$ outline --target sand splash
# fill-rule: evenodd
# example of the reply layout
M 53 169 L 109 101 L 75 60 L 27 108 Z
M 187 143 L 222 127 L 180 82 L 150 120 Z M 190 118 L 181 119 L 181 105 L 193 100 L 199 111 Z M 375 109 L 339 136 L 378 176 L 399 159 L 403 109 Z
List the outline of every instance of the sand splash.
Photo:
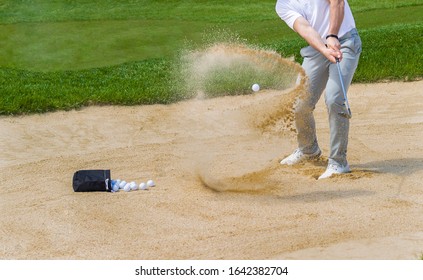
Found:
M 296 102 L 306 90 L 307 81 L 304 71 L 300 65 L 288 59 L 283 58 L 277 53 L 273 51 L 247 47 L 246 45 L 219 43 L 207 48 L 186 53 L 182 58 L 185 81 L 188 90 L 198 98 L 203 99 L 226 95 L 253 95 L 255 102 L 245 106 L 239 105 L 229 117 L 239 122 L 239 129 L 243 134 L 248 129 L 249 137 L 256 137 L 258 141 L 263 134 L 269 132 L 274 132 L 280 135 L 295 133 L 294 120 L 294 107 Z M 214 162 L 218 160 L 208 149 L 208 161 L 204 162 L 205 155 L 196 155 L 202 160 L 201 168 L 197 167 L 198 176 L 203 185 L 216 191 L 255 192 L 269 191 L 279 183 L 271 179 L 272 175 L 276 171 L 277 161 L 273 160 L 270 164 L 268 158 L 263 158 L 263 165 L 245 168 L 243 174 L 232 175 L 220 170 L 213 170 Z M 250 86 L 255 83 L 259 83 L 262 90 L 254 95 Z M 244 127 L 245 123 L 249 124 L 248 128 Z
M 261 89 L 269 91 L 277 91 L 281 94 L 266 104 L 260 104 L 261 108 L 260 113 L 254 116 L 254 125 L 262 131 L 267 131 L 278 122 L 282 120 L 285 124 L 285 128 L 295 132 L 293 110 L 295 102 L 307 89 L 307 78 L 302 67 L 289 59 L 284 58 L 274 51 L 255 48 L 251 48 L 245 45 L 239 44 L 216 43 L 208 48 L 185 53 L 182 57 L 182 74 L 188 91 L 192 93 L 198 98 L 208 98 L 218 96 L 252 94 L 251 86 L 255 83 L 259 83 Z

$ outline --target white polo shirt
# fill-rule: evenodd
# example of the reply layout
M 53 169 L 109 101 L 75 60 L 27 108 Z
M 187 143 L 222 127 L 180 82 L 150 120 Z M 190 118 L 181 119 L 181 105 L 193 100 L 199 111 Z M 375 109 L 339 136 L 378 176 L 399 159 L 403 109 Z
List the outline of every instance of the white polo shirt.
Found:
M 278 0 L 276 4 L 276 11 L 280 18 L 287 23 L 287 24 L 292 30 L 293 28 L 295 20 L 302 16 L 306 19 L 315 30 L 319 33 L 324 41 L 328 34 L 330 22 L 330 4 L 328 0 Z M 345 0 L 344 13 L 344 18 L 337 37 L 341 37 L 355 27 L 355 22 L 347 0 Z

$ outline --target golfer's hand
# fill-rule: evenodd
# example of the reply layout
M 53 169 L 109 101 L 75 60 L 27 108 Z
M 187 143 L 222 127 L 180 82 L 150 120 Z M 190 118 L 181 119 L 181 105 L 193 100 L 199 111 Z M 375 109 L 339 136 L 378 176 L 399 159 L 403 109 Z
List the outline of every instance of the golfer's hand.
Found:
M 329 57 L 328 58 L 331 62 L 335 63 L 337 58 L 338 58 L 340 62 L 342 60 L 342 56 L 341 47 L 339 40 L 335 38 L 331 37 L 330 36 L 327 40 L 326 47 L 331 50 L 333 51 L 329 54 L 333 57 L 333 59 Z
M 338 57 L 338 53 L 335 51 L 331 49 L 326 47 L 327 48 L 324 48 L 321 52 L 330 62 L 335 63 L 336 63 L 336 58 Z

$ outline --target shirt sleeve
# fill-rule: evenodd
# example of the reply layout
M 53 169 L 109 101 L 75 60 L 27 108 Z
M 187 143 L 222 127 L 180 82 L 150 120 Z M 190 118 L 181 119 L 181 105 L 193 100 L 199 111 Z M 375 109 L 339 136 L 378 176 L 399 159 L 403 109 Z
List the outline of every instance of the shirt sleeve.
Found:
M 298 6 L 293 2 L 295 1 L 285 0 L 278 0 L 276 4 L 276 11 L 280 18 L 292 29 L 294 29 L 294 24 L 295 20 L 302 16 L 301 11 Z

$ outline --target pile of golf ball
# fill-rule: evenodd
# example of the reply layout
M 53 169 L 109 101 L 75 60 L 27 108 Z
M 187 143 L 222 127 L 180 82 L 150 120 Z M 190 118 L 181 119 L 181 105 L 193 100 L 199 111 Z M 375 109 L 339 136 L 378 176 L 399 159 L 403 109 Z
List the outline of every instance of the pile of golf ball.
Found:
M 143 182 L 138 185 L 138 184 L 133 181 L 129 183 L 123 180 L 118 179 L 116 180 L 112 180 L 112 192 L 117 192 L 123 189 L 126 193 L 127 192 L 138 190 L 147 190 L 148 188 L 155 187 L 155 184 L 153 180 L 149 180 L 145 183 Z

